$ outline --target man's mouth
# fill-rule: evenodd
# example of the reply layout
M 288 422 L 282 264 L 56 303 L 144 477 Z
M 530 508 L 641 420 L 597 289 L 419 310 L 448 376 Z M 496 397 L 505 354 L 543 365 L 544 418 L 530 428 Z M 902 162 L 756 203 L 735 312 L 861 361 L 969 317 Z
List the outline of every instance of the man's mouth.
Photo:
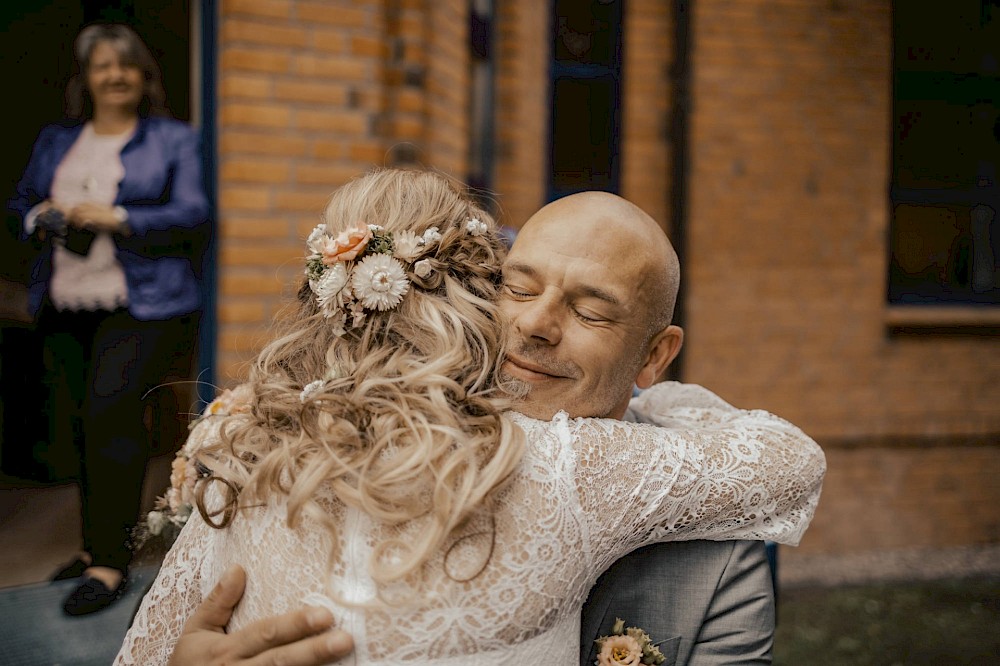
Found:
M 516 378 L 531 382 L 563 378 L 563 376 L 552 371 L 544 366 L 512 355 L 508 355 L 504 369 L 511 375 Z

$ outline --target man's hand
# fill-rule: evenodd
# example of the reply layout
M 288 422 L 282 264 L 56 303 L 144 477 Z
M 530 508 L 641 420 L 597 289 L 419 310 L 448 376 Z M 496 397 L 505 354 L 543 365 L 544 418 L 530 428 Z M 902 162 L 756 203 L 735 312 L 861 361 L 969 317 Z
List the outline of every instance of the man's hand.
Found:
M 313 607 L 258 621 L 233 634 L 227 634 L 224 629 L 245 589 L 246 574 L 240 566 L 231 567 L 186 623 L 169 663 L 172 666 L 194 665 L 263 666 L 278 664 L 285 666 L 318 666 L 329 663 L 353 651 L 353 638 L 343 631 L 332 629 L 333 617 L 328 610 Z

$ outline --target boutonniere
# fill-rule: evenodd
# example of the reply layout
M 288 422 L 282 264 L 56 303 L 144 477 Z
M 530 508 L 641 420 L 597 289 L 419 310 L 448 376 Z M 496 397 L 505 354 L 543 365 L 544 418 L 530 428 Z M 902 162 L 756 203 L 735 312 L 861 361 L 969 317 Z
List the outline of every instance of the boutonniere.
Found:
M 654 644 L 646 631 L 637 627 L 631 627 L 625 628 L 625 621 L 617 617 L 610 636 L 601 636 L 595 641 L 598 651 L 596 666 L 621 666 L 658 665 L 664 662 L 665 658 L 658 648 L 658 644 Z

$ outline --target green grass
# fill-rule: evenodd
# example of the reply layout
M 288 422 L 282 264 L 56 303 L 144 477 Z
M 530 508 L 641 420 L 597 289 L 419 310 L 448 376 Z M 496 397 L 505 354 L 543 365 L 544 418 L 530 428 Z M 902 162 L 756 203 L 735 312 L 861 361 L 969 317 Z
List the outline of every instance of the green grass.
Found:
M 774 666 L 870 665 L 874 666 L 917 665 L 1000 665 L 1000 578 L 970 580 L 898 583 L 850 587 L 789 589 L 780 591 L 774 654 Z

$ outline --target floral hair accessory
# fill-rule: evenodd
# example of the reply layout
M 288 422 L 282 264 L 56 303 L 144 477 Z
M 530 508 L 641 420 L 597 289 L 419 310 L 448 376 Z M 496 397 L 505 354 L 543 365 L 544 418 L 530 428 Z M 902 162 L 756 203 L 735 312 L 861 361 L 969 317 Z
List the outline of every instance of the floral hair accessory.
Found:
M 414 263 L 414 273 L 421 278 L 426 278 L 432 272 L 432 268 L 429 259 L 424 259 Z
M 356 267 L 353 277 L 353 287 L 355 295 L 365 309 L 383 312 L 395 308 L 409 289 L 409 282 L 402 264 L 398 259 L 382 254 L 365 256 Z
M 439 227 L 430 227 L 419 236 L 408 229 L 394 234 L 377 225 L 369 225 L 359 222 L 332 237 L 326 224 L 317 225 L 306 240 L 308 250 L 305 273 L 322 315 L 329 320 L 335 334 L 342 337 L 348 329 L 362 326 L 369 311 L 384 312 L 396 308 L 410 289 L 409 271 L 421 278 L 426 278 L 433 270 L 428 259 L 419 259 L 443 238 Z M 488 226 L 478 219 L 469 219 L 465 226 L 466 233 L 479 237 L 488 231 Z
M 343 336 L 347 329 L 362 326 L 369 311 L 383 312 L 396 308 L 409 289 L 410 283 L 407 274 L 407 266 L 428 250 L 431 244 L 440 240 L 441 235 L 436 227 L 431 227 L 420 237 L 409 231 L 403 231 L 396 236 L 377 225 L 366 225 L 360 222 L 332 237 L 328 232 L 327 225 L 321 224 L 314 228 L 306 242 L 308 250 L 305 273 L 321 311 L 330 322 L 336 335 Z
M 442 237 L 438 227 L 434 226 L 427 229 L 423 234 L 422 239 L 425 245 L 429 245 L 436 242 L 440 241 Z
M 354 259 L 365 250 L 368 244 L 373 238 L 373 229 L 362 223 L 358 223 L 354 227 L 350 227 L 334 238 L 327 237 L 323 239 L 322 254 L 322 263 L 327 266 L 332 266 L 338 262 L 349 261 Z
M 660 651 L 657 644 L 653 643 L 649 635 L 643 629 L 636 627 L 625 628 L 625 621 L 617 617 L 609 636 L 602 636 L 595 641 L 598 651 L 598 656 L 594 666 L 620 666 L 659 665 L 665 661 L 665 657 Z
M 466 226 L 466 231 L 473 236 L 479 236 L 485 233 L 488 229 L 487 225 L 478 219 L 474 218 L 467 221 Z
M 299 398 L 301 403 L 305 403 L 309 398 L 325 386 L 325 380 L 316 380 L 306 385 L 301 392 Z
M 328 382 L 339 378 L 342 375 L 336 367 L 329 367 L 323 378 L 311 382 L 305 385 L 299 396 L 300 400 L 303 404 L 309 400 L 314 395 L 320 391 Z

